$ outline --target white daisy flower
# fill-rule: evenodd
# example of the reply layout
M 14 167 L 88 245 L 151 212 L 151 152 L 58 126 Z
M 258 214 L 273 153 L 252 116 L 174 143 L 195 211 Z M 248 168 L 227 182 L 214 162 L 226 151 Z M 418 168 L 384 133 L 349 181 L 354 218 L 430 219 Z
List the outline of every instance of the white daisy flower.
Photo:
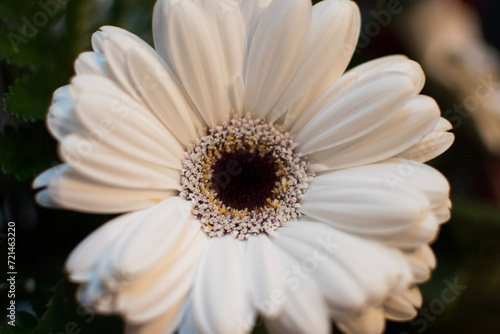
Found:
M 435 238 L 440 225 L 449 219 L 449 186 L 443 175 L 423 163 L 449 148 L 454 139 L 433 98 L 418 95 L 424 84 L 424 76 L 418 64 L 402 56 L 381 57 L 344 73 L 355 47 L 360 27 L 360 15 L 354 1 L 326 0 L 312 7 L 309 0 L 159 0 L 153 18 L 155 50 L 133 34 L 115 27 L 104 27 L 93 36 L 93 52 L 85 52 L 76 60 L 76 74 L 70 85 L 56 90 L 47 120 L 50 131 L 58 139 L 63 164 L 43 173 L 34 182 L 39 204 L 94 213 L 123 213 L 88 236 L 71 254 L 65 266 L 71 280 L 80 284 L 77 298 L 85 306 L 103 314 L 119 314 L 125 319 L 128 333 L 250 333 L 259 315 L 272 333 L 330 333 L 332 320 L 344 333 L 381 333 L 387 319 L 404 321 L 413 318 L 422 300 L 416 285 L 428 279 L 436 260 L 428 244 Z

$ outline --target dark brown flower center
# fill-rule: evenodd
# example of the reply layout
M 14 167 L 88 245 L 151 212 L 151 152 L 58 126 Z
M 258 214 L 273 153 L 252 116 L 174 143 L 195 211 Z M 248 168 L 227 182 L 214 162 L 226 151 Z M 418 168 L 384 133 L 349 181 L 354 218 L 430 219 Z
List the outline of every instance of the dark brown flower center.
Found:
M 251 152 L 245 149 L 240 149 L 234 152 L 224 152 L 219 159 L 213 166 L 212 180 L 211 184 L 216 193 L 216 197 L 220 199 L 227 207 L 231 207 L 238 210 L 242 210 L 246 209 L 250 210 L 260 208 L 264 206 L 268 198 L 272 197 L 273 191 L 276 185 L 279 180 L 276 163 L 270 154 L 261 154 L 257 151 Z

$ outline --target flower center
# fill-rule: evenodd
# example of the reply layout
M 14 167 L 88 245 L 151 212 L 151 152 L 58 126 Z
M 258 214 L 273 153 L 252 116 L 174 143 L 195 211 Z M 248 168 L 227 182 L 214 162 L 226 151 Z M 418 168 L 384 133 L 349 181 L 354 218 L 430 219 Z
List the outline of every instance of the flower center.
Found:
M 241 240 L 260 233 L 269 233 L 284 225 L 289 221 L 297 219 L 301 201 L 312 175 L 308 170 L 308 163 L 294 150 L 296 145 L 287 133 L 283 133 L 261 120 L 254 120 L 247 118 L 238 118 L 209 130 L 207 135 L 197 140 L 197 144 L 189 147 L 181 174 L 181 182 L 182 188 L 180 196 L 193 202 L 193 213 L 201 222 L 203 230 L 212 237 L 230 234 Z
M 252 153 L 247 149 L 238 149 L 233 152 L 223 152 L 217 162 L 215 162 L 212 168 L 212 187 L 215 191 L 217 198 L 228 207 L 240 210 L 264 207 L 268 198 L 271 198 L 276 184 L 279 180 L 277 173 L 278 166 L 276 166 L 273 158 L 270 153 L 263 155 L 256 151 Z

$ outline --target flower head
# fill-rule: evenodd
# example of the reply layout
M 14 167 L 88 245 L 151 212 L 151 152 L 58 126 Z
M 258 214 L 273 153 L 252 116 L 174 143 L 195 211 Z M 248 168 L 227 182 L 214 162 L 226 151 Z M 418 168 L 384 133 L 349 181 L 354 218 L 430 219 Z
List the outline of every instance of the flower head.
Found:
M 69 85 L 56 90 L 47 120 L 49 130 L 57 138 L 64 163 L 38 176 L 33 187 L 43 188 L 36 197 L 41 205 L 98 213 L 124 213 L 92 233 L 71 254 L 65 266 L 72 281 L 79 283 L 78 298 L 83 305 L 104 314 L 121 314 L 126 321 L 128 333 L 168 333 L 179 329 L 181 333 L 249 333 L 259 314 L 273 333 L 329 333 L 331 318 L 345 333 L 380 333 L 387 319 L 406 320 L 413 318 L 422 300 L 416 285 L 428 278 L 436 260 L 428 244 L 435 238 L 440 224 L 449 219 L 449 185 L 442 174 L 422 163 L 445 151 L 453 140 L 448 122 L 441 118 L 438 106 L 430 97 L 418 95 L 425 81 L 419 65 L 403 56 L 382 57 L 344 73 L 357 42 L 360 22 L 357 6 L 348 0 L 325 0 L 312 7 L 309 0 L 249 0 L 241 1 L 159 0 L 153 18 L 155 50 L 134 35 L 116 27 L 104 27 L 93 35 L 93 52 L 82 53 L 76 62 L 76 75 Z

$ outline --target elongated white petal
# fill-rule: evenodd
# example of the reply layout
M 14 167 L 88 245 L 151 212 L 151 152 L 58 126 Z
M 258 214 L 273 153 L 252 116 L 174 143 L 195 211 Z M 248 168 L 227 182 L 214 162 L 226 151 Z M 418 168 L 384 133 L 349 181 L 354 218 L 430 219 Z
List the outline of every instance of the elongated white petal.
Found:
M 178 197 L 174 197 L 163 202 L 151 208 L 147 214 L 142 217 L 140 222 L 133 228 L 129 230 L 121 236 L 119 244 L 115 245 L 114 267 L 114 271 L 126 278 L 133 278 L 148 269 L 162 258 L 176 243 L 184 231 L 190 215 L 191 207 L 191 203 Z
M 339 169 L 368 164 L 384 160 L 394 156 L 412 147 L 417 144 L 429 133 L 430 133 L 438 121 L 440 113 L 439 108 L 433 99 L 425 96 L 417 96 L 407 103 L 400 112 L 395 115 L 379 126 L 368 133 L 360 137 L 339 145 L 331 144 L 333 146 L 309 155 L 311 162 L 323 165 L 330 169 Z M 396 132 L 395 129 L 401 129 Z
M 338 78 L 344 71 L 350 58 L 343 57 L 343 44 L 345 41 L 347 29 L 349 30 L 355 16 L 359 16 L 359 12 L 354 2 L 341 0 L 327 0 L 319 3 L 314 6 L 312 12 L 312 26 L 304 58 L 298 70 L 290 84 L 275 105 L 276 110 L 285 110 L 292 105 L 303 96 L 309 93 L 312 88 L 325 73 L 330 67 L 335 67 L 333 76 Z M 273 115 L 272 120 L 277 119 L 280 115 Z
M 93 83 L 106 85 L 106 79 L 93 76 L 79 76 L 73 82 L 75 94 L 79 94 L 75 108 L 75 114 L 86 131 L 81 132 L 87 138 L 95 141 L 100 145 L 106 146 L 122 154 L 160 165 L 178 169 L 182 160 L 183 149 L 168 130 L 164 128 L 152 114 L 109 82 L 109 86 L 105 94 L 90 91 L 83 88 Z
M 273 0 L 257 0 L 253 1 L 241 0 L 237 0 L 245 25 L 246 29 L 246 33 L 249 39 L 249 43 L 251 42 L 257 26 L 261 18 L 263 13 L 272 1 Z
M 98 75 L 110 78 L 113 78 L 113 75 L 109 66 L 106 56 L 101 53 L 95 52 L 85 52 L 80 54 L 75 63 L 75 71 L 77 75 L 85 74 Z
M 275 317 L 280 314 L 285 301 L 283 297 L 284 291 L 284 285 L 282 279 L 285 270 L 282 264 L 278 250 L 268 237 L 263 235 L 249 238 L 246 250 L 245 263 L 245 275 L 248 279 L 249 292 L 253 303 L 258 312 L 266 317 Z M 281 297 L 275 298 L 279 295 Z
M 300 153 L 305 154 L 310 154 L 335 145 L 339 145 L 355 139 L 371 131 L 385 122 L 400 111 L 403 106 L 409 101 L 413 94 L 411 82 L 407 75 L 397 72 L 379 73 L 369 77 L 349 87 L 340 95 L 332 100 L 321 110 L 316 114 L 297 132 L 292 128 L 293 133 L 297 133 L 295 140 L 300 144 Z
M 452 144 L 454 140 L 454 135 L 446 131 L 451 130 L 451 125 L 445 118 L 440 118 L 434 129 L 418 143 L 405 151 L 400 153 L 397 157 L 414 160 L 422 163 L 430 160 L 438 156 L 447 150 Z
M 311 32 L 308 49 L 304 57 L 304 61 L 290 86 L 275 107 L 276 111 L 287 110 L 285 124 L 287 128 L 296 120 L 299 115 L 311 105 L 330 87 L 337 81 L 347 67 L 355 48 L 359 36 L 360 24 L 360 11 L 354 2 L 341 0 L 324 0 L 313 6 Z
M 171 308 L 167 311 L 153 319 L 143 323 L 135 324 L 131 323 L 127 323 L 125 327 L 125 334 L 150 334 L 169 333 L 173 333 L 180 323 L 182 319 L 184 306 L 184 300 L 179 300 L 176 305 Z
M 402 293 L 412 281 L 412 275 L 409 266 L 402 253 L 398 250 L 387 247 L 380 243 L 351 235 L 329 227 L 324 224 L 301 220 L 303 221 L 289 223 L 289 227 L 280 228 L 279 236 L 275 242 L 279 247 L 293 256 L 301 265 L 294 270 L 302 277 L 310 277 L 314 279 L 327 299 L 330 309 L 334 313 L 353 313 L 370 306 L 378 306 L 384 301 L 388 294 L 395 293 Z
M 164 190 L 136 189 L 108 186 L 96 182 L 72 171 L 68 171 L 61 176 L 52 180 L 46 189 L 37 194 L 37 200 L 41 205 L 49 207 L 60 207 L 68 209 L 92 213 L 120 213 L 147 208 L 152 206 L 166 199 L 176 195 L 176 192 Z
M 112 247 L 113 243 L 123 235 L 121 234 L 133 225 L 148 213 L 145 211 L 139 211 L 123 215 L 116 218 L 101 226 L 86 238 L 72 251 L 65 264 L 65 268 L 68 273 L 70 278 L 74 281 L 81 282 L 89 281 L 93 270 L 95 269 L 103 254 L 107 250 Z
M 424 219 L 429 214 L 430 206 L 428 199 L 422 194 L 417 192 L 411 187 L 400 188 L 396 192 L 390 188 L 382 174 L 386 166 L 377 166 L 373 165 L 335 172 L 316 177 L 313 181 L 305 196 L 301 211 L 306 215 L 340 229 L 361 235 L 388 238 L 405 232 Z
M 427 245 L 423 245 L 414 251 L 406 254 L 406 257 L 411 266 L 415 283 L 421 283 L 427 281 L 430 277 L 431 271 L 435 268 L 436 264 L 436 258 L 431 248 Z
M 67 135 L 73 133 L 79 133 L 81 130 L 81 126 L 78 122 L 75 115 L 75 102 L 70 93 L 69 85 L 60 88 L 54 92 L 53 99 L 46 120 L 47 126 L 49 131 L 56 139 L 61 140 Z
M 195 3 L 206 12 L 207 16 L 213 23 L 215 29 L 216 37 L 220 38 L 225 61 L 227 69 L 228 79 L 231 83 L 235 78 L 243 76 L 243 72 L 247 42 L 247 35 L 245 25 L 245 20 L 240 10 L 239 5 L 237 0 L 225 0 L 216 2 L 201 0 L 194 0 Z M 248 1 L 249 5 L 253 6 L 256 1 Z
M 415 247 L 432 241 L 435 237 L 440 225 L 449 217 L 441 213 L 439 221 L 434 211 L 436 207 L 440 211 L 449 211 L 448 202 L 449 186 L 446 180 L 440 173 L 428 166 L 415 162 L 394 159 L 383 163 L 364 166 L 332 172 L 316 177 L 305 195 L 301 210 L 305 214 L 338 229 L 377 240 L 396 247 Z
M 69 167 L 68 166 L 64 164 L 60 164 L 45 171 L 36 177 L 33 181 L 32 185 L 33 189 L 37 189 L 45 187 L 47 187 L 52 179 L 58 178 L 68 171 Z
M 394 55 L 390 56 L 382 57 L 365 63 L 355 67 L 346 73 L 346 75 L 352 75 L 354 74 L 360 78 L 371 75 L 375 73 L 396 71 L 407 74 L 411 79 L 413 83 L 415 93 L 419 93 L 422 89 L 425 83 L 425 76 L 421 67 L 417 62 L 413 61 L 402 55 Z
M 220 36 L 217 32 L 218 27 L 201 8 L 190 1 L 183 1 L 172 5 L 169 9 L 166 33 L 167 37 L 165 46 L 170 56 L 172 68 L 180 79 L 190 97 L 207 124 L 212 127 L 229 118 L 231 110 L 228 87 L 228 69 L 226 65 L 223 48 Z
M 340 78 L 322 90 L 313 89 L 314 93 L 314 98 L 309 98 L 301 104 L 297 103 L 293 108 L 291 115 L 300 115 L 300 119 L 294 116 L 285 121 L 285 128 L 289 129 L 294 128 L 290 131 L 295 134 L 315 115 L 333 100 L 333 99 L 347 91 L 353 85 L 361 81 L 365 81 L 369 76 L 385 76 L 395 72 L 406 75 L 411 80 L 414 95 L 419 93 L 425 81 L 425 77 L 421 68 L 416 62 L 410 60 L 404 56 L 397 55 L 384 57 L 370 61 L 353 68 L 347 72 Z
M 134 34 L 124 29 L 118 27 L 110 26 L 101 26 L 92 36 L 92 46 L 94 51 L 98 53 L 105 54 L 104 46 L 105 42 L 110 36 L 114 34 L 118 34 L 123 36 L 128 39 L 130 39 L 141 45 L 148 45 L 144 41 Z
M 419 289 L 414 287 L 407 291 L 403 294 L 398 296 L 393 296 L 389 298 L 384 304 L 384 309 L 385 315 L 389 320 L 398 321 L 407 321 L 412 319 L 416 317 L 418 313 L 417 312 L 416 307 L 420 307 L 422 303 L 422 296 Z
M 184 314 L 183 318 L 179 327 L 179 334 L 202 334 L 203 332 L 199 327 L 196 322 L 193 309 L 192 294 L 190 294 L 185 304 L 184 310 Z
M 395 236 L 385 241 L 386 244 L 396 247 L 403 248 L 413 248 L 418 247 L 422 245 L 434 242 L 440 229 L 440 222 L 438 222 L 434 214 L 430 214 L 419 223 L 414 225 L 411 229 L 406 230 L 405 232 Z
M 203 333 L 247 333 L 251 331 L 255 318 L 255 314 L 245 287 L 245 280 L 241 244 L 230 235 L 219 238 L 212 238 L 206 253 L 201 262 L 197 275 L 192 294 L 194 315 L 197 325 Z
M 134 159 L 94 140 L 86 139 L 76 135 L 70 135 L 65 138 L 60 147 L 60 154 L 67 164 L 72 167 L 74 171 L 96 182 L 113 187 L 124 187 L 140 189 L 156 189 L 176 191 L 180 189 L 179 178 L 179 170 L 172 168 L 153 164 L 144 160 Z
M 190 217 L 186 222 L 180 235 L 176 241 L 174 237 L 168 236 L 172 247 L 158 247 L 161 251 L 154 249 L 153 255 L 163 253 L 160 259 L 145 272 L 129 283 L 118 295 L 116 304 L 118 309 L 130 322 L 139 323 L 147 322 L 169 310 L 176 309 L 179 302 L 185 302 L 192 286 L 199 263 L 205 252 L 209 237 L 200 229 L 200 222 Z
M 339 328 L 343 333 L 350 334 L 380 334 L 384 332 L 385 327 L 385 323 L 384 312 L 382 308 L 369 308 L 359 315 L 349 316 L 339 316 L 336 323 Z
M 143 103 L 182 144 L 186 146 L 193 142 L 197 135 L 197 131 L 202 129 L 202 124 L 198 124 L 198 119 L 181 90 L 178 83 L 174 80 L 167 66 L 159 56 L 151 52 L 147 52 L 143 49 L 136 48 L 129 51 L 127 55 L 128 70 L 132 81 L 136 83 L 136 90 Z
M 249 46 L 249 51 L 245 74 L 245 85 L 246 89 L 245 104 L 245 110 L 255 114 L 257 118 L 263 118 L 268 114 L 293 77 L 299 65 L 306 47 L 309 34 L 311 18 L 311 3 L 307 0 L 299 0 L 291 2 L 287 0 L 275 0 L 265 9 L 259 22 L 252 40 Z
M 265 318 L 266 326 L 272 334 L 288 333 L 293 334 L 305 334 L 309 333 L 326 334 L 331 332 L 331 325 L 329 319 L 329 312 L 328 307 L 321 291 L 313 280 L 311 278 L 301 281 L 300 287 L 295 290 L 289 290 L 285 292 L 286 296 L 286 300 L 284 305 L 282 314 L 277 317 L 269 318 Z

